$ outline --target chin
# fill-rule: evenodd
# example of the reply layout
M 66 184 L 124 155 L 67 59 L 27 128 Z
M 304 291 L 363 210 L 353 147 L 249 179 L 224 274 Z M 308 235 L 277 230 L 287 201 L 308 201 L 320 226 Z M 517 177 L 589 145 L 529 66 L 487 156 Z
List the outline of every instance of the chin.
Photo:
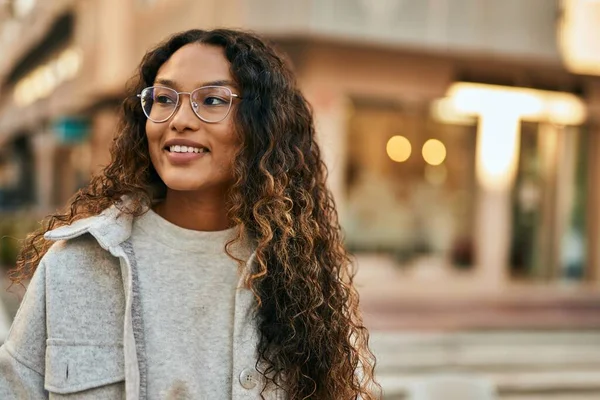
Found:
M 159 172 L 159 176 L 165 185 L 169 190 L 180 192 L 200 192 L 207 191 L 211 192 L 215 190 L 219 192 L 224 188 L 229 187 L 231 184 L 230 180 L 225 180 L 218 176 L 213 176 L 200 172 L 168 170 Z
M 165 184 L 168 189 L 175 191 L 197 191 L 202 189 L 204 185 L 200 183 L 194 183 L 187 181 L 183 181 L 176 180 L 172 181 L 166 181 Z
M 205 182 L 203 182 L 197 179 L 190 179 L 186 177 L 179 174 L 179 176 L 161 176 L 162 180 L 168 189 L 176 191 L 196 191 L 201 189 L 205 186 Z

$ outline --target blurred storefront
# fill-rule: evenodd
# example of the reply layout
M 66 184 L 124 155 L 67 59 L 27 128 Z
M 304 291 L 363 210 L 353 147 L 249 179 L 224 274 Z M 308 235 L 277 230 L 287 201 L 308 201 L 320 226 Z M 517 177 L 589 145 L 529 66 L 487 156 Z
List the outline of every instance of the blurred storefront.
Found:
M 18 198 L 17 202 L 1 202 L 0 207 L 7 209 L 28 207 L 42 214 L 53 210 L 68 199 L 79 187 L 87 182 L 91 172 L 96 172 L 97 157 L 105 157 L 111 136 L 102 137 L 102 127 L 109 132 L 114 130 L 114 124 L 107 127 L 105 110 L 109 109 L 111 123 L 115 120 L 115 110 L 120 101 L 121 89 L 112 92 L 98 78 L 100 66 L 96 66 L 97 43 L 103 43 L 98 38 L 97 24 L 89 23 L 98 11 L 89 2 L 16 0 L 3 4 L 0 43 L 1 52 L 0 71 L 2 94 L 0 101 L 0 142 L 3 148 L 9 149 L 22 142 L 31 158 L 25 163 L 30 172 L 24 171 L 17 163 L 17 157 L 5 157 L 0 160 L 3 169 L 22 171 L 18 175 L 29 174 L 32 178 L 20 183 L 29 194 L 25 199 L 8 186 L 3 187 L 7 197 Z
M 56 1 L 14 0 L 5 7 L 0 29 L 0 142 L 4 151 L 0 154 L 0 207 L 24 206 L 10 197 L 23 199 L 45 212 L 60 205 L 107 161 L 110 142 L 115 130 L 123 88 L 145 50 L 170 33 L 194 27 L 232 26 L 252 29 L 273 39 L 290 57 L 303 88 L 314 107 L 321 142 L 330 172 L 331 186 L 338 202 L 349 248 L 361 259 L 374 259 L 394 266 L 409 286 L 422 281 L 434 288 L 460 287 L 479 292 L 504 289 L 519 282 L 560 290 L 568 282 L 579 288 L 596 287 L 600 282 L 600 223 L 598 178 L 600 154 L 600 78 L 588 72 L 569 71 L 563 58 L 571 48 L 559 29 L 572 29 L 562 19 L 576 2 L 471 0 L 387 1 L 337 0 L 311 1 L 277 0 L 64 0 Z

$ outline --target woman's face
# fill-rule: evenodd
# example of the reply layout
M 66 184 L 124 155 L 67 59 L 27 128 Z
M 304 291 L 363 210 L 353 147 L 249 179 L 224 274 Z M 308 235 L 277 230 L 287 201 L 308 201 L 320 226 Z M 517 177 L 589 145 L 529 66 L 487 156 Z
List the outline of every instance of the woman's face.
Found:
M 225 193 L 232 183 L 232 165 L 238 145 L 234 131 L 233 116 L 237 100 L 234 98 L 231 111 L 225 119 L 217 123 L 207 123 L 198 118 L 190 106 L 189 94 L 180 95 L 179 106 L 174 115 L 165 122 L 156 123 L 148 119 L 146 123 L 146 131 L 151 161 L 158 174 L 169 190 L 178 191 L 216 192 Z M 203 44 L 187 44 L 177 51 L 159 68 L 154 85 L 169 87 L 179 92 L 190 92 L 199 87 L 215 85 L 226 86 L 234 93 L 240 94 L 229 71 L 230 65 L 224 55 L 222 48 Z M 184 154 L 182 146 L 187 146 L 188 152 Z

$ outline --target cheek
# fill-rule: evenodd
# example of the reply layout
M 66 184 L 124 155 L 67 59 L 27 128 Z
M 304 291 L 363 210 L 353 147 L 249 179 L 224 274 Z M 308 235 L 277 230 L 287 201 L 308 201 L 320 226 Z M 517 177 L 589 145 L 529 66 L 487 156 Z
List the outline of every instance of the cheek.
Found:
M 220 172 L 227 175 L 231 175 L 236 155 L 241 144 L 237 138 L 237 135 L 231 130 L 224 131 L 220 132 L 219 148 L 218 156 L 215 160 L 218 168 Z
M 147 124 L 146 127 L 146 134 L 148 153 L 150 159 L 150 163 L 157 172 L 162 169 L 160 160 L 161 154 L 161 150 L 159 147 L 159 141 L 160 135 Z
M 151 123 L 146 123 L 146 127 L 145 132 L 147 140 L 149 147 L 149 151 L 151 156 L 157 153 L 158 149 L 156 148 L 160 138 L 160 133 L 154 124 L 150 122 Z
M 148 120 L 146 123 L 145 127 L 145 131 L 148 142 L 153 142 L 157 136 L 156 132 L 156 128 L 152 122 Z
M 226 150 L 224 153 L 227 162 L 230 166 L 233 165 L 236 155 L 238 151 L 241 146 L 241 144 L 236 135 L 232 132 L 227 136 L 227 140 L 225 140 L 223 145 Z
M 215 131 L 215 137 L 219 137 L 218 143 L 218 147 L 223 151 L 220 151 L 221 155 L 224 159 L 232 160 L 241 144 L 236 133 L 233 124 L 230 119 L 228 124 L 224 125 L 217 131 Z

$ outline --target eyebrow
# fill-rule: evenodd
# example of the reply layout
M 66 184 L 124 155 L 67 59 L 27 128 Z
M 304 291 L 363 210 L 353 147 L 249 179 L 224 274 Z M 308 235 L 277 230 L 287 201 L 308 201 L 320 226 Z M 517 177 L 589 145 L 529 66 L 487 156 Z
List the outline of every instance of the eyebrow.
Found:
M 230 80 L 217 80 L 213 81 L 205 82 L 196 87 L 213 86 L 227 86 L 236 87 L 235 83 Z M 168 79 L 159 78 L 155 80 L 155 84 L 159 84 L 171 87 L 177 89 L 181 88 L 176 81 Z

